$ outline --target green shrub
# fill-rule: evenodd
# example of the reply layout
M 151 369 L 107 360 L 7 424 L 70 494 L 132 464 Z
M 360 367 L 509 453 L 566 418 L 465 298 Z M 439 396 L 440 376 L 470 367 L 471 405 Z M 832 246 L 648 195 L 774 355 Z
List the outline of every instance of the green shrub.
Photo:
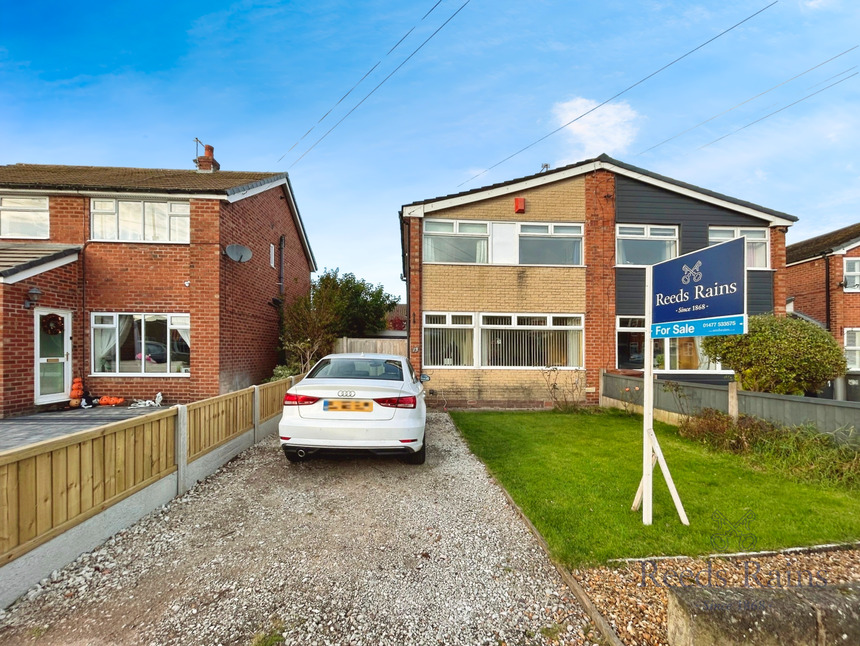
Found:
M 846 361 L 841 349 L 830 333 L 814 324 L 800 319 L 762 315 L 749 317 L 748 333 L 743 335 L 713 336 L 704 338 L 702 349 L 709 358 L 720 361 L 723 367 L 732 369 L 743 389 L 752 391 L 796 395 L 803 395 L 807 392 L 817 392 L 830 380 L 845 374 L 847 368 Z

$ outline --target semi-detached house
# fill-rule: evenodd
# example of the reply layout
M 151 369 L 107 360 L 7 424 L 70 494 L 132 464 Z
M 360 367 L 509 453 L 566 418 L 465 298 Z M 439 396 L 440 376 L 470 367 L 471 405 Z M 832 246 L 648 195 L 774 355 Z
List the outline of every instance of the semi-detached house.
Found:
M 555 367 L 592 402 L 602 369 L 643 369 L 645 266 L 743 235 L 747 241 L 747 313 L 785 313 L 786 280 L 777 270 L 785 266 L 785 233 L 796 217 L 653 173 L 604 156 L 483 188 L 403 205 L 400 214 L 403 272 L 407 282 L 409 357 L 415 369 L 432 375 L 431 388 L 449 405 L 533 405 L 550 401 L 543 367 Z M 656 372 L 660 377 L 708 382 L 727 382 L 733 375 L 701 354 L 700 338 L 654 340 Z
M 835 398 L 860 402 L 860 222 L 788 246 L 786 252 L 786 279 L 788 286 L 787 295 L 794 314 L 811 319 L 830 332 L 844 350 L 848 366 L 847 377 L 834 382 Z
M 211 146 L 195 160 L 196 170 L 182 170 L 21 164 L 0 166 L 0 339 L 0 373 L 4 379 L 0 417 L 68 402 L 72 377 L 80 377 L 91 394 L 147 399 L 162 391 L 166 402 L 188 402 L 249 386 L 270 377 L 277 358 L 280 303 L 307 292 L 315 263 L 287 173 L 221 171 Z

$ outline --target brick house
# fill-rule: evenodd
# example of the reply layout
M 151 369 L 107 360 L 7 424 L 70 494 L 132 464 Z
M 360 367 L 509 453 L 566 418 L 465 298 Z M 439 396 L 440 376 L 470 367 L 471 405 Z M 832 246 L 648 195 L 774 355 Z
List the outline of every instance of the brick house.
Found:
M 147 399 L 161 391 L 166 402 L 187 402 L 239 389 L 269 377 L 276 364 L 280 303 L 308 291 L 315 264 L 287 173 L 221 171 L 210 145 L 196 161 L 197 170 L 176 170 L 19 164 L 0 166 L 0 293 L 2 297 L 0 372 L 3 377 L 2 418 L 67 402 L 72 377 L 81 377 L 91 394 Z
M 776 270 L 785 265 L 785 233 L 795 217 L 674 180 L 604 156 L 479 189 L 403 205 L 400 214 L 403 273 L 407 281 L 409 357 L 415 369 L 432 375 L 431 386 L 448 405 L 531 405 L 548 402 L 548 385 L 541 367 L 556 366 L 559 386 L 564 382 L 576 395 L 595 402 L 600 369 L 642 370 L 644 346 L 644 266 L 739 236 L 747 236 L 748 313 L 785 312 L 785 281 Z M 667 378 L 721 383 L 732 379 L 732 373 L 702 356 L 699 338 L 654 340 L 657 375 Z
M 860 402 L 860 223 L 790 245 L 786 249 L 786 273 L 787 294 L 793 313 L 810 318 L 829 331 L 844 350 L 848 363 L 847 385 L 840 381 L 836 383 L 836 398 Z

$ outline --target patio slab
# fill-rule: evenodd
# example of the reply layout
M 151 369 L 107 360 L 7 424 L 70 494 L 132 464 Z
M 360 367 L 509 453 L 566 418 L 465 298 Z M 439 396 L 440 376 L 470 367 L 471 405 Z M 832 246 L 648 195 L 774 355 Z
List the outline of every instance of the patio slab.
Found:
M 0 452 L 59 437 L 80 431 L 94 428 L 126 419 L 159 411 L 168 407 L 145 407 L 131 408 L 127 406 L 95 406 L 86 410 L 81 408 L 40 413 L 4 419 L 0 419 Z

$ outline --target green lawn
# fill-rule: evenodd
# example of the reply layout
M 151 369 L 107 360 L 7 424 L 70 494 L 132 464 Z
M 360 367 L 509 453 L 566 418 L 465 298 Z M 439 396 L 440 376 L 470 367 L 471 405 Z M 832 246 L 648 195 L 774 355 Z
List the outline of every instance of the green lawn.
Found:
M 681 525 L 658 465 L 654 469 L 653 525 L 643 526 L 640 513 L 629 510 L 642 474 L 642 419 L 615 410 L 596 413 L 454 411 L 450 414 L 471 448 L 507 490 L 545 538 L 555 556 L 570 567 L 604 563 L 609 559 L 663 555 L 701 555 L 715 552 L 710 538 L 721 531 L 712 516 L 716 510 L 734 524 L 750 509 L 756 516 L 749 528 L 757 539 L 755 550 L 826 544 L 860 539 L 860 492 L 796 482 L 780 475 L 751 468 L 740 456 L 713 452 L 678 435 L 675 428 L 658 422 L 654 427 L 691 525 Z

